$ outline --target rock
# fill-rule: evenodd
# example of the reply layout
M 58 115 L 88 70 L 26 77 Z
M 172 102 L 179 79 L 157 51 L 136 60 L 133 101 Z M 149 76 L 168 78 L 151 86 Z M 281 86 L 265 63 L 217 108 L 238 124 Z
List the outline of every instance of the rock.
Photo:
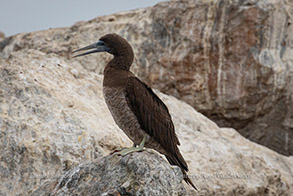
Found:
M 123 146 L 131 145 L 126 136 L 121 135 L 117 137 L 119 130 L 113 122 L 111 115 L 103 115 L 109 113 L 104 102 L 101 89 L 101 76 L 85 71 L 80 65 L 75 63 L 69 64 L 54 54 L 47 54 L 34 50 L 28 50 L 24 52 L 19 52 L 5 60 L 0 59 L 0 129 L 1 174 L 3 179 L 10 179 L 0 184 L 0 191 L 20 193 L 29 192 L 45 180 L 61 174 L 84 160 L 92 160 Z
M 172 95 L 188 103 L 213 120 L 220 126 L 236 128 L 243 136 L 285 155 L 293 155 L 293 84 L 293 60 L 292 53 L 293 27 L 292 23 L 293 5 L 287 1 L 224 0 L 211 1 L 199 0 L 179 0 L 160 3 L 153 7 L 115 14 L 96 18 L 87 22 L 79 22 L 68 28 L 61 28 L 29 33 L 24 33 L 5 39 L 0 45 L 1 56 L 6 59 L 13 51 L 24 50 L 29 48 L 38 50 L 48 54 L 54 53 L 68 58 L 72 50 L 95 42 L 101 35 L 111 32 L 119 33 L 133 45 L 136 56 L 133 69 L 141 78 L 152 86 L 167 94 Z M 76 59 L 88 70 L 101 73 L 105 64 L 109 60 L 109 56 L 103 55 L 93 55 L 85 58 Z
M 94 162 L 82 164 L 68 171 L 58 179 L 50 183 L 45 184 L 33 193 L 32 196 L 47 195 L 55 196 L 68 195 L 83 195 L 92 196 L 101 195 L 105 196 L 109 195 L 151 195 L 155 196 L 164 195 L 187 195 L 181 182 L 183 179 L 182 173 L 178 167 L 171 169 L 169 163 L 156 154 L 156 153 L 145 152 L 133 153 L 124 157 L 116 155 L 110 155 L 97 160 Z
M 97 73 L 88 71 L 75 59 L 68 59 L 53 53 L 49 54 L 33 49 L 23 49 L 11 53 L 7 59 L 0 59 L 0 180 L 0 195 L 30 195 L 36 190 L 35 194 L 51 190 L 54 184 L 62 181 L 63 177 L 71 174 L 79 168 L 84 168 L 83 172 L 107 160 L 117 160 L 112 156 L 105 156 L 114 150 L 132 145 L 128 138 L 115 124 L 107 108 L 102 95 L 102 76 Z M 198 194 L 184 183 L 187 195 L 275 195 L 293 195 L 293 157 L 286 157 L 244 138 L 233 129 L 229 128 L 221 128 L 187 104 L 172 97 L 156 91 L 167 105 L 172 116 L 177 134 L 181 143 L 180 149 L 189 166 L 189 176 L 199 190 Z M 141 162 L 150 156 L 153 163 L 142 165 L 142 170 L 146 167 L 152 168 L 161 162 L 160 167 L 164 167 L 166 162 L 154 155 L 136 153 L 134 157 L 125 159 Z M 90 184 L 98 183 L 92 179 L 82 178 L 75 186 L 85 190 L 76 190 L 72 187 L 76 191 L 87 191 L 86 182 Z M 144 179 L 138 174 L 132 177 L 138 179 Z M 58 189 L 62 195 L 66 187 Z M 168 187 L 174 187 L 178 185 L 177 181 Z M 169 175 L 173 171 L 169 169 L 165 173 Z M 178 180 L 181 181 L 183 177 L 179 174 Z M 105 180 L 109 185 L 113 181 Z M 105 173 L 112 172 L 105 169 Z M 117 179 L 120 183 L 124 179 Z M 142 186 L 138 180 L 138 187 Z M 167 179 L 163 177 L 157 180 Z M 173 188 L 167 190 L 172 192 Z

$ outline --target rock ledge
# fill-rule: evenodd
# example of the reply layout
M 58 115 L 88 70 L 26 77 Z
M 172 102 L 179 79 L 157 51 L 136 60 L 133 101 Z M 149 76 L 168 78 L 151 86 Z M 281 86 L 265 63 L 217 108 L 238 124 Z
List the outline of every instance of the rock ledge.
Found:
M 123 157 L 114 154 L 98 159 L 94 162 L 84 163 L 68 171 L 58 179 L 46 183 L 37 190 L 33 192 L 32 196 L 47 195 L 54 196 L 77 195 L 85 195 L 90 196 L 103 195 L 103 196 L 118 195 L 185 195 L 186 193 L 182 183 L 183 175 L 178 167 L 171 167 L 164 159 L 154 152 L 143 151 L 145 152 L 133 153 Z

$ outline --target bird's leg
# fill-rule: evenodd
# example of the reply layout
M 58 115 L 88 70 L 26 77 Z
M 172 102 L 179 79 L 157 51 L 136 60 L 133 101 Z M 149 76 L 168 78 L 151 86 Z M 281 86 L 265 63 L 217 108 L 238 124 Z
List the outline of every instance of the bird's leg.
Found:
M 143 150 L 144 148 L 145 141 L 146 139 L 146 135 L 144 135 L 144 137 L 142 141 L 141 142 L 137 148 L 135 144 L 134 145 L 134 146 L 129 148 L 125 148 L 118 152 L 118 154 L 124 156 L 130 153 L 134 152 L 138 152 Z

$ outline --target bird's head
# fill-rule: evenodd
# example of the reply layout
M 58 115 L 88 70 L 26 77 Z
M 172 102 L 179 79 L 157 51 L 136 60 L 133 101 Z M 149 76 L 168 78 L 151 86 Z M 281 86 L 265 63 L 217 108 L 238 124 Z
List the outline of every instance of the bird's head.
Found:
M 107 52 L 111 54 L 115 57 L 124 56 L 128 58 L 133 58 L 133 51 L 131 46 L 125 39 L 120 36 L 116 34 L 106 34 L 100 38 L 98 42 L 95 43 L 90 45 L 76 50 L 71 53 L 81 52 L 79 51 L 91 50 L 74 56 L 75 57 L 77 57 L 99 52 Z

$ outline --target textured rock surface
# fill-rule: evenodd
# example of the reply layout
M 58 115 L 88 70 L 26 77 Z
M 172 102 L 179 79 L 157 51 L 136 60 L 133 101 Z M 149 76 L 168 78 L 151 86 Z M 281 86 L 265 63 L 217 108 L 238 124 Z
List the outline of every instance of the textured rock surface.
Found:
M 49 193 L 51 196 L 78 195 L 94 196 L 103 195 L 148 195 L 152 196 L 167 195 L 186 195 L 186 193 L 182 183 L 183 176 L 179 168 L 170 169 L 170 165 L 157 154 L 144 151 L 146 152 L 134 153 L 123 157 L 116 155 L 112 155 L 99 159 L 95 160 L 95 162 L 82 164 L 69 171 L 58 179 L 45 184 L 33 193 L 32 196 L 48 195 Z
M 6 60 L 1 60 L 0 83 L 0 129 L 1 169 L 2 179 L 12 179 L 4 182 L 0 190 L 11 191 L 17 193 L 21 193 L 30 190 L 45 179 L 60 175 L 63 171 L 68 169 L 84 160 L 91 160 L 104 154 L 115 147 L 121 147 L 129 144 L 126 139 L 120 140 L 121 136 L 117 137 L 117 129 L 114 123 L 104 123 L 112 120 L 110 115 L 103 116 L 103 114 L 108 112 L 105 104 L 102 100 L 102 94 L 100 80 L 95 80 L 96 74 L 92 75 L 86 71 L 76 71 L 81 65 L 72 63 L 70 67 L 62 60 L 53 54 L 49 55 L 36 51 L 29 50 L 17 53 Z
M 48 54 L 32 49 L 12 52 L 9 58 L 0 60 L 0 183 L 0 195 L 29 195 L 44 183 L 51 182 L 69 170 L 74 168 L 78 165 L 89 161 L 94 162 L 115 149 L 131 145 L 131 143 L 121 130 L 116 126 L 103 100 L 101 87 L 102 76 L 96 73 L 86 71 L 76 59 L 70 60 L 52 53 Z M 293 158 L 284 156 L 252 142 L 244 138 L 233 129 L 221 128 L 185 103 L 171 97 L 157 92 L 169 108 L 181 143 L 180 149 L 190 168 L 190 177 L 199 190 L 198 194 L 203 195 L 240 195 L 268 195 L 293 195 Z M 184 184 L 188 196 L 197 194 L 189 187 Z
M 150 8 L 121 13 L 97 18 L 87 22 L 79 22 L 69 28 L 62 28 L 30 33 L 25 33 L 5 39 L 0 45 L 1 56 L 7 58 L 11 52 L 30 48 L 39 50 L 48 54 L 54 53 L 68 58 L 72 50 L 95 42 L 101 35 L 111 32 L 116 32 L 128 39 L 134 48 L 136 55 L 134 70 L 143 79 L 157 89 L 183 100 L 215 121 L 221 126 L 236 128 L 241 134 L 250 139 L 266 146 L 283 154 L 292 155 L 293 149 L 293 48 L 293 27 L 292 23 L 293 9 L 293 1 L 259 0 L 230 0 L 197 0 L 177 1 L 164 2 Z M 87 70 L 95 71 L 101 74 L 105 62 L 110 58 L 104 55 L 93 55 L 86 58 L 77 59 Z

